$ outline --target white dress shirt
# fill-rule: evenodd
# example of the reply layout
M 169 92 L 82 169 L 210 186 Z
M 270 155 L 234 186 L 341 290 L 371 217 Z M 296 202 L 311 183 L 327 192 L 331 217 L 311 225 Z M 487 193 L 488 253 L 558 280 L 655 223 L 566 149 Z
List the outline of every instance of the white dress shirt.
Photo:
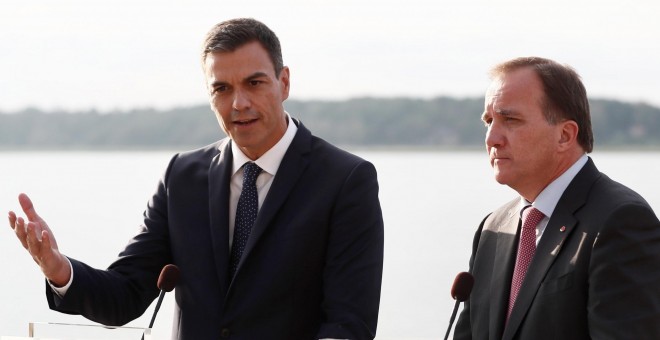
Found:
M 545 216 L 539 223 L 536 228 L 536 244 L 538 244 L 551 216 L 559 200 L 570 183 L 587 162 L 589 157 L 584 153 L 574 164 L 561 175 L 547 186 L 537 197 L 535 201 L 531 203 L 521 197 L 520 210 L 520 216 L 522 216 L 522 211 L 526 206 L 531 205 L 543 213 Z
M 230 184 L 229 217 L 229 245 L 231 250 L 233 239 L 236 211 L 239 198 L 242 190 L 243 174 L 243 165 L 248 162 L 254 162 L 263 170 L 258 176 L 256 182 L 258 197 L 258 208 L 260 209 L 264 201 L 271 186 L 280 164 L 297 131 L 297 127 L 292 121 L 287 112 L 287 118 L 288 126 L 286 131 L 282 138 L 270 149 L 259 158 L 253 161 L 246 156 L 240 149 L 237 144 L 232 142 L 233 166 Z

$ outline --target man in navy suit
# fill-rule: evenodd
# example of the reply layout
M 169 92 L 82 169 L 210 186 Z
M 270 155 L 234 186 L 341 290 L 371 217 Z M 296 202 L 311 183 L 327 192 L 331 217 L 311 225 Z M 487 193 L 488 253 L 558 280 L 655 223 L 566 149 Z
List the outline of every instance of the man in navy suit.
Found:
M 454 339 L 509 340 L 580 339 L 660 339 L 660 222 L 647 202 L 639 194 L 600 173 L 587 153 L 592 151 L 593 139 L 587 94 L 579 76 L 572 68 L 547 59 L 531 57 L 509 60 L 492 69 L 493 82 L 486 95 L 485 108 L 482 118 L 487 128 L 485 141 L 497 182 L 510 186 L 520 195 L 485 218 L 476 232 L 470 266 L 476 284 L 457 324 Z M 531 220 L 530 215 L 538 218 L 533 222 L 521 222 Z
M 383 259 L 383 221 L 379 202 L 376 170 L 371 163 L 339 149 L 316 137 L 300 122 L 284 111 L 283 104 L 289 94 L 289 70 L 283 63 L 278 37 L 267 27 L 254 19 L 235 19 L 220 23 L 210 30 L 204 42 L 202 60 L 211 106 L 228 137 L 208 146 L 173 156 L 147 207 L 142 228 L 106 271 L 95 269 L 61 254 L 47 224 L 36 212 L 29 198 L 22 193 L 18 198 L 27 220 L 9 212 L 9 222 L 23 245 L 40 266 L 47 279 L 47 296 L 50 307 L 61 312 L 78 314 L 107 325 L 122 325 L 141 315 L 158 294 L 156 282 L 162 267 L 171 262 L 179 267 L 182 275 L 176 289 L 176 307 L 172 339 L 371 339 L 375 337 L 379 305 Z M 261 170 L 256 179 L 258 213 L 234 269 L 230 264 L 231 250 L 239 238 L 234 238 L 235 218 L 246 163 L 255 163 Z

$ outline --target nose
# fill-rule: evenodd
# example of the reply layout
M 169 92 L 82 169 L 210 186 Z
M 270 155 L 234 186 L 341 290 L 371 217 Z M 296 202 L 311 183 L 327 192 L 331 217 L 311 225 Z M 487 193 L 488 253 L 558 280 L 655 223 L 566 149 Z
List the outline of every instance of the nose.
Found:
M 251 103 L 250 98 L 249 100 L 248 94 L 243 91 L 239 90 L 238 90 L 236 91 L 235 91 L 233 100 L 232 105 L 233 109 L 240 112 L 250 107 Z
M 485 143 L 488 148 L 497 147 L 501 147 L 505 141 L 505 137 L 498 123 L 494 121 L 488 126 L 486 133 L 485 139 Z

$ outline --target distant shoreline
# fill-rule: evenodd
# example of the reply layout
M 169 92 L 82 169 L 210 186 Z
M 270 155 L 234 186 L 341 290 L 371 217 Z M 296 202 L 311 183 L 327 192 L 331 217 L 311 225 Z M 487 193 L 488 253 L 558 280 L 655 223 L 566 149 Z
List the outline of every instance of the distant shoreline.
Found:
M 285 108 L 316 135 L 336 145 L 344 146 L 349 149 L 394 150 L 479 150 L 483 148 L 486 129 L 482 123 L 483 99 L 442 97 L 427 99 L 405 98 L 372 98 L 366 97 L 339 101 L 285 101 Z M 225 136 L 208 104 L 167 110 L 141 109 L 100 114 L 94 111 L 80 112 L 44 112 L 33 109 L 14 114 L 0 114 L 0 150 L 188 150 L 210 144 Z M 590 99 L 592 122 L 596 148 L 606 150 L 660 150 L 660 108 L 640 103 L 629 103 L 604 99 Z

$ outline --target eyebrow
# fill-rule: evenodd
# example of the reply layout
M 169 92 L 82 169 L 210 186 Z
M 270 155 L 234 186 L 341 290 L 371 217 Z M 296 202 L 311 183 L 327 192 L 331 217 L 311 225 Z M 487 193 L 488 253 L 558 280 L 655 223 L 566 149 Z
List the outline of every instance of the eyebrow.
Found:
M 515 114 L 515 111 L 510 109 L 498 109 L 500 110 L 495 110 L 495 113 L 502 116 L 506 116 L 510 115 Z
M 264 72 L 258 71 L 244 78 L 243 81 L 250 81 L 259 78 L 269 76 Z M 228 83 L 227 82 L 218 80 L 210 84 L 211 88 L 214 88 L 223 85 L 228 85 Z
M 258 78 L 265 77 L 269 76 L 264 72 L 259 71 L 250 75 L 243 80 L 248 81 Z
M 508 109 L 500 109 L 498 110 L 494 110 L 494 113 L 501 116 L 507 116 L 514 115 L 516 112 L 514 110 Z M 488 111 L 484 111 L 481 116 L 481 120 L 484 121 L 485 121 L 485 117 L 488 115 Z

